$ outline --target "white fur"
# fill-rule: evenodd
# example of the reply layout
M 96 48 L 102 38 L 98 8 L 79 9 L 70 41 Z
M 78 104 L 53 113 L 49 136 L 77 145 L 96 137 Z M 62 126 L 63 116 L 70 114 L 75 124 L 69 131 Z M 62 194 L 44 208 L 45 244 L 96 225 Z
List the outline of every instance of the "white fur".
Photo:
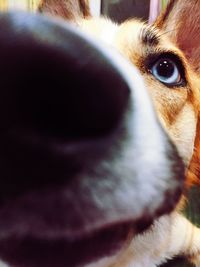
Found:
M 79 23 L 80 27 L 81 25 L 81 29 L 92 35 L 94 38 L 94 36 L 99 40 L 105 44 L 113 47 L 114 41 L 119 28 L 118 25 L 119 24 L 114 23 L 110 20 L 106 18 L 94 18 L 86 20 L 80 20 Z M 90 28 L 94 28 L 94 31 Z M 92 20 L 92 27 L 91 25 L 91 21 Z
M 200 267 L 200 229 L 193 225 L 185 218 L 177 212 L 174 212 L 170 215 L 163 216 L 155 222 L 153 226 L 142 234 L 137 235 L 132 241 L 127 249 L 125 249 L 123 253 L 121 253 L 115 257 L 105 258 L 102 260 L 93 264 L 86 265 L 85 267 L 154 267 L 158 266 L 163 263 L 168 259 L 172 259 L 174 256 L 181 255 L 198 255 L 194 260 L 197 267 Z

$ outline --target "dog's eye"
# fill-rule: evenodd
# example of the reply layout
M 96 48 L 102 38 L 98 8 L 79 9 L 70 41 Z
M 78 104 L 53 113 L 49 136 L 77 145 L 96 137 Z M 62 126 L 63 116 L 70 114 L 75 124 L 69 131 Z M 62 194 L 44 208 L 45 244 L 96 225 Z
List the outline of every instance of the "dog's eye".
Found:
M 165 57 L 167 58 L 161 58 L 155 62 L 154 63 L 151 68 L 150 70 L 154 77 L 161 82 L 169 86 L 176 86 L 180 85 L 183 79 L 182 78 L 181 71 L 176 61 L 172 59 Z

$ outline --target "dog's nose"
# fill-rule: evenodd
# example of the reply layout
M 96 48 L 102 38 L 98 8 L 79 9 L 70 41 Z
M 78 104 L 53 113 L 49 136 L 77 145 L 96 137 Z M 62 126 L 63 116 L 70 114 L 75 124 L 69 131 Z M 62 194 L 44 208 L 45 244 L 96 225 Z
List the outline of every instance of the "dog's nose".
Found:
M 0 99 L 1 143 L 1 150 L 4 154 L 1 160 L 2 164 L 2 171 L 6 179 L 1 187 L 2 194 L 12 190 L 8 187 L 13 180 L 17 180 L 19 186 L 14 185 L 13 190 L 17 192 L 21 190 L 48 183 L 62 181 L 74 176 L 74 172 L 84 169 L 90 169 L 94 164 L 93 160 L 100 161 L 108 159 L 112 149 L 117 150 L 116 154 L 121 158 L 121 144 L 128 142 L 135 154 L 147 153 L 156 148 L 156 158 L 159 153 L 165 153 L 166 147 L 160 152 L 157 147 L 164 146 L 172 146 L 171 142 L 167 141 L 164 132 L 158 123 L 148 96 L 141 78 L 137 71 L 116 52 L 109 48 L 105 48 L 91 38 L 74 27 L 52 20 L 38 16 L 32 16 L 25 14 L 11 14 L 0 16 L 0 66 L 1 84 Z M 51 151 L 54 144 L 60 144 L 67 158 L 61 159 L 57 153 Z M 156 165 L 152 164 L 149 171 L 153 173 Z M 15 151 L 21 151 L 15 155 Z M 166 158 L 166 154 L 160 157 Z M 29 180 L 25 179 L 28 174 Z
M 39 16 L 21 13 L 0 15 L 0 82 L 1 86 L 0 95 L 0 199 L 5 201 L 17 196 L 27 195 L 29 191 L 36 195 L 36 202 L 29 199 L 26 203 L 26 207 L 34 205 L 40 200 L 48 206 L 56 207 L 55 199 L 59 200 L 58 205 L 62 211 L 55 216 L 61 228 L 65 230 L 65 236 L 69 235 L 72 241 L 76 234 L 84 235 L 86 231 L 95 231 L 96 228 L 128 221 L 140 221 L 144 218 L 151 218 L 156 214 L 160 214 L 172 208 L 180 195 L 184 173 L 184 167 L 174 146 L 160 125 L 154 111 L 140 74 L 131 64 L 110 48 L 105 48 L 90 37 L 71 26 L 61 22 Z M 51 209 L 42 209 L 41 214 L 46 214 L 41 218 L 51 217 Z M 30 218 L 35 218 L 35 225 L 40 225 L 40 219 L 34 211 Z M 23 205 L 18 207 L 22 213 L 21 218 L 25 218 Z M 44 190 L 44 194 L 39 195 L 40 190 Z M 82 210 L 86 210 L 86 216 L 82 214 Z M 26 220 L 28 227 L 32 221 Z M 48 225 L 40 229 L 50 229 Z M 44 224 L 50 220 L 44 219 Z M 49 197 L 48 190 L 52 191 Z M 169 200 L 165 202 L 168 195 Z
M 72 26 L 40 16 L 20 13 L 0 14 L 0 178 L 0 236 L 1 254 L 5 260 L 15 265 L 42 266 L 47 262 L 52 266 L 79 266 L 81 261 L 88 261 L 88 252 L 98 258 L 102 252 L 112 251 L 131 232 L 137 231 L 157 216 L 171 210 L 179 198 L 183 183 L 184 167 L 176 149 L 160 125 L 154 111 L 140 74 L 133 66 L 112 49 L 106 48 Z M 52 252 L 41 256 L 40 250 Z M 78 250 L 79 258 L 73 252 Z M 42 249 L 38 250 L 38 242 Z
M 2 29 L 0 36 L 1 41 L 0 48 L 0 55 L 2 64 L 0 65 L 1 79 L 2 87 L 6 88 L 6 93 L 2 92 L 4 95 L 1 99 L 1 113 L 4 114 L 5 106 L 9 107 L 5 123 L 5 127 L 13 127 L 14 124 L 20 125 L 38 132 L 47 136 L 56 137 L 65 137 L 65 139 L 81 139 L 102 136 L 112 131 L 117 125 L 126 109 L 130 93 L 130 91 L 122 76 L 112 62 L 110 62 L 109 57 L 103 56 L 102 49 L 98 49 L 75 29 L 70 26 L 66 29 L 49 22 L 41 25 L 37 24 L 33 18 L 27 16 L 27 22 L 22 26 L 16 15 L 16 18 L 8 19 L 4 18 L 1 25 L 7 29 L 6 32 Z M 44 29 L 38 30 L 41 26 Z

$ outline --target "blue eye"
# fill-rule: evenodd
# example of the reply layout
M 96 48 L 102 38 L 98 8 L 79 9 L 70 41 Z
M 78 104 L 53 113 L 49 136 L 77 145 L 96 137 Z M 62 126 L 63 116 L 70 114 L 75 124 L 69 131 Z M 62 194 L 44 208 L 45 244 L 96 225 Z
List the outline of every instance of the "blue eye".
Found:
M 182 77 L 181 72 L 178 65 L 175 60 L 171 59 L 166 57 L 167 58 L 161 58 L 154 63 L 150 70 L 151 70 L 152 75 L 158 80 L 163 83 L 169 86 L 176 86 L 180 85 L 182 81 Z

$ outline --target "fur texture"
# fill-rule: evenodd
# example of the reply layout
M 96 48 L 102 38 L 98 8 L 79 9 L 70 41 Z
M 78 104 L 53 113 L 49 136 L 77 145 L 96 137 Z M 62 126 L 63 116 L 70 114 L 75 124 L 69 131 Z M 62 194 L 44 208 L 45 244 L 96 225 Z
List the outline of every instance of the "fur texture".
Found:
M 148 25 L 138 20 L 132 19 L 119 25 L 105 18 L 90 18 L 87 1 L 59 1 L 43 0 L 39 8 L 40 12 L 62 17 L 79 27 L 84 34 L 113 50 L 117 51 L 133 65 L 137 68 L 153 101 L 158 118 L 166 132 L 177 148 L 187 168 L 187 178 L 185 184 L 185 188 L 197 180 L 200 151 L 200 125 L 199 121 L 200 101 L 200 79 L 199 75 L 200 63 L 199 27 L 200 23 L 200 0 L 175 0 L 170 2 L 166 10 L 153 25 Z M 131 231 L 124 245 L 117 253 L 110 256 L 101 254 L 101 259 L 79 266 L 90 267 L 155 267 L 177 255 L 185 255 L 198 267 L 200 267 L 200 229 L 193 225 L 180 214 L 182 203 L 180 200 L 174 211 L 155 220 L 151 227 L 139 234 Z M 113 174 L 113 169 L 123 177 L 122 170 L 126 171 L 127 162 L 122 160 L 121 154 L 129 159 L 132 155 L 131 142 L 123 148 L 119 157 L 108 164 L 105 159 L 99 164 L 98 168 L 92 171 L 98 178 L 98 195 L 92 195 L 95 204 L 98 203 L 98 207 L 101 212 L 97 220 L 92 208 L 89 214 L 94 222 L 98 223 L 106 220 L 110 224 L 110 210 L 103 206 L 102 196 L 105 189 L 112 192 L 113 184 L 109 188 L 105 178 L 102 174 L 106 173 Z M 170 86 L 157 78 L 151 67 L 161 58 L 169 59 L 177 64 L 179 72 L 177 77 L 179 82 Z M 139 153 L 145 159 L 144 166 L 134 163 L 139 170 L 139 188 L 136 202 L 141 200 L 145 203 L 147 193 L 155 191 L 156 187 L 152 188 L 150 182 L 150 189 L 145 187 L 145 179 L 149 177 L 146 171 L 146 162 L 153 164 L 154 158 L 153 154 Z M 81 194 L 83 180 L 76 176 L 75 182 L 70 184 L 71 188 L 66 189 L 69 194 L 76 192 L 84 207 L 90 207 L 90 199 Z M 132 187 L 126 188 L 126 183 L 122 183 L 121 191 L 117 191 L 115 201 L 121 195 L 124 202 L 128 199 L 124 191 L 131 195 Z M 159 152 L 156 158 L 157 165 L 163 163 L 161 155 L 166 154 L 164 144 L 160 142 Z M 142 137 L 142 131 L 137 130 L 136 137 L 138 144 L 144 143 L 148 148 L 147 136 Z M 89 231 L 93 226 L 89 217 L 81 217 L 83 226 Z M 33 226 L 28 235 L 46 235 L 37 229 L 35 234 L 33 230 L 36 224 L 31 224 L 33 218 L 31 213 L 30 223 L 24 225 Z M 19 223 L 24 211 L 23 205 L 16 206 L 21 203 L 17 202 L 14 206 L 18 212 Z M 80 224 L 80 219 L 78 224 L 70 224 L 70 229 L 78 232 Z M 73 202 L 71 215 L 75 209 L 80 209 L 79 202 Z M 13 216 L 11 209 L 7 209 L 7 213 L 3 213 L 6 219 Z M 149 138 L 159 139 L 160 135 L 153 134 L 150 128 Z M 131 76 L 129 65 L 125 64 L 123 70 Z M 145 104 L 140 98 L 139 104 L 142 109 L 148 109 Z M 119 216 L 120 201 L 116 204 L 116 217 Z M 14 221 L 11 229 L 15 232 L 20 223 L 16 226 Z M 2 218 L 1 225 L 6 229 L 7 225 Z M 17 243 L 17 250 L 20 244 L 26 248 L 26 239 L 25 243 Z M 91 173 L 91 169 L 84 174 L 87 178 Z M 66 192 L 61 189 L 62 196 L 66 198 Z M 140 122 L 141 118 L 137 117 L 137 123 L 141 128 Z M 65 231 L 71 238 L 71 231 L 67 232 L 63 223 Z M 23 226 L 21 231 L 30 231 Z M 40 199 L 34 197 L 34 201 L 40 202 Z M 1 249 L 7 249 L 3 242 Z M 163 173 L 165 173 L 165 168 L 160 168 Z M 136 207 L 135 203 L 127 204 Z M 61 228 L 57 227 L 58 231 L 60 235 Z M 120 214 L 124 212 L 122 205 Z M 41 203 L 45 202 L 43 195 Z M 117 147 L 120 147 L 117 138 Z M 52 232 L 46 232 L 51 236 Z M 142 82 L 139 87 L 143 88 Z M 14 254 L 18 256 L 15 249 Z M 144 183 L 140 184 L 143 178 Z M 84 206 L 84 201 L 88 204 Z M 49 221 L 45 221 L 47 226 Z M 38 222 L 38 216 L 35 221 Z
M 42 1 L 41 1 L 39 6 L 38 7 L 38 11 L 40 12 L 44 12 L 52 15 L 61 17 L 65 19 L 71 20 L 75 20 L 78 17 L 84 17 L 84 18 L 88 17 L 90 13 L 89 8 L 89 2 L 84 0 L 77 1 L 77 0 L 73 1 L 75 0 L 64 1 L 66 0 L 58 1 L 51 0 L 45 1 L 46 0 Z
M 130 20 L 118 25 L 104 18 L 96 19 L 92 18 L 87 20 L 78 20 L 79 26 L 85 31 L 99 39 L 104 43 L 116 49 L 133 64 L 138 68 L 144 78 L 147 87 L 155 105 L 156 110 L 162 124 L 173 141 L 176 145 L 188 168 L 186 183 L 187 187 L 197 181 L 200 150 L 199 144 L 200 136 L 199 116 L 200 104 L 200 78 L 199 74 L 200 64 L 200 1 L 192 0 L 190 1 L 176 0 L 170 2 L 167 8 L 156 21 L 153 25 L 147 25 L 137 20 Z M 190 258 L 196 266 L 200 266 L 200 230 L 188 221 L 178 213 L 180 205 L 177 205 L 177 210 L 168 215 L 164 216 L 157 220 L 149 230 L 133 238 L 127 248 L 117 256 L 102 260 L 97 263 L 86 266 L 115 267 L 154 267 L 177 255 L 184 255 Z M 186 82 L 184 87 L 177 87 L 170 89 L 155 79 L 150 72 L 148 72 L 145 63 L 151 54 L 166 53 L 175 54 L 181 61 L 184 67 Z

